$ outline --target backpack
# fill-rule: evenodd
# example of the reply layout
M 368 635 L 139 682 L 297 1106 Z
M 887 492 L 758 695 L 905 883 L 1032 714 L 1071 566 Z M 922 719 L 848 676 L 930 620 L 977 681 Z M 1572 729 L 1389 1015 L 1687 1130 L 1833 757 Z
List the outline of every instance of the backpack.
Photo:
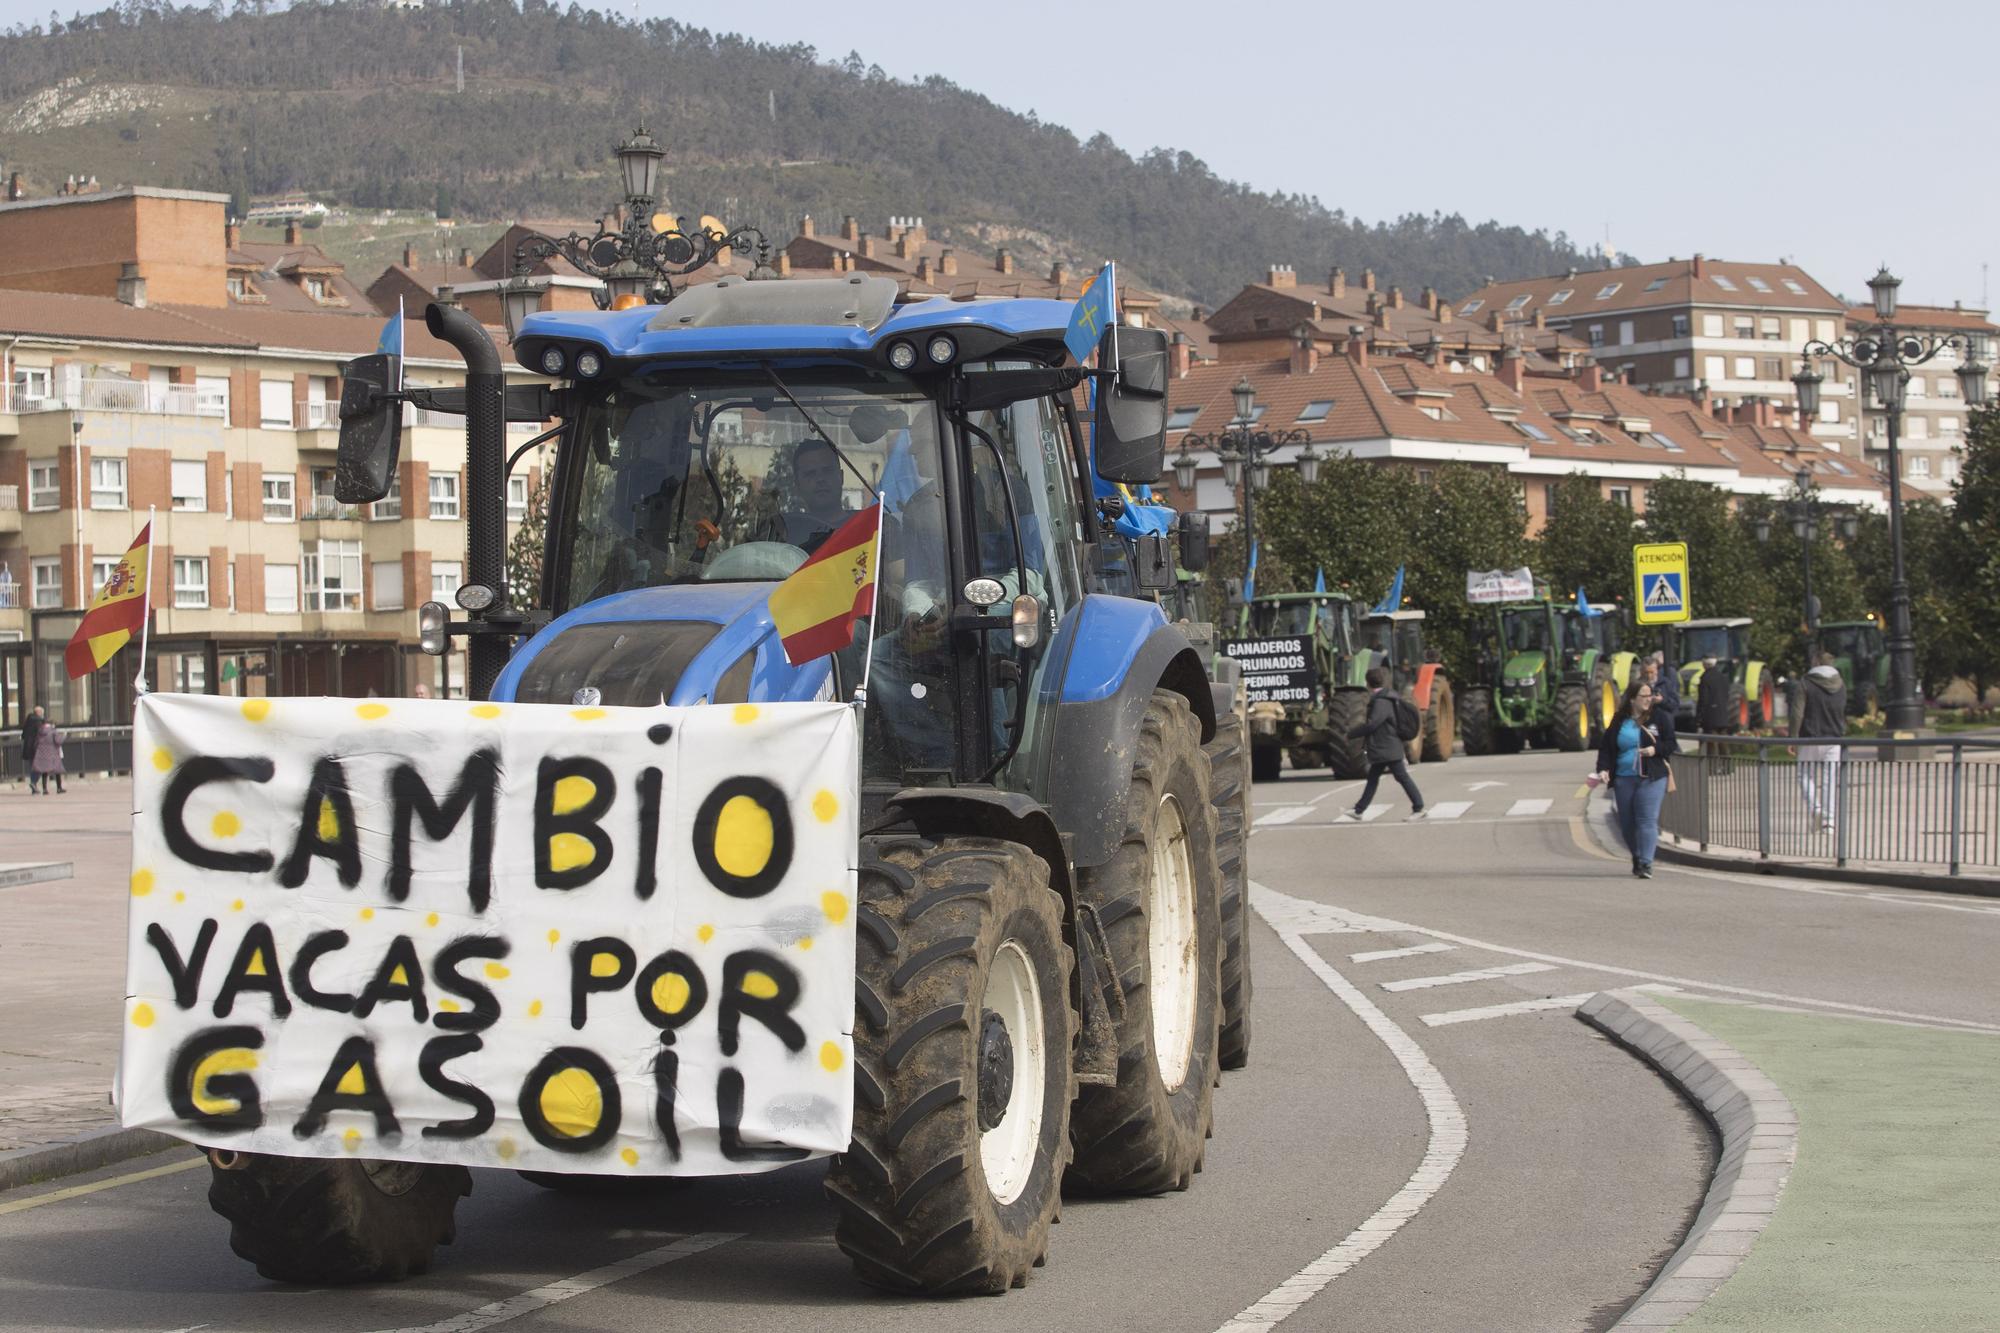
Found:
M 1410 701 L 1398 695 L 1393 698 L 1395 712 L 1396 734 L 1401 741 L 1407 742 L 1415 740 L 1420 736 L 1422 727 L 1421 715 Z

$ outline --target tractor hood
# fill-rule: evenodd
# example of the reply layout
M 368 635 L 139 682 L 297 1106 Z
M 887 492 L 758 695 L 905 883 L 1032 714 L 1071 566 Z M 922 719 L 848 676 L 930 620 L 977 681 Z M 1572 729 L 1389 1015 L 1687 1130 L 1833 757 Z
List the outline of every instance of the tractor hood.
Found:
M 768 596 L 775 583 L 731 583 L 636 589 L 591 602 L 556 619 L 517 652 L 497 681 L 493 697 L 501 701 L 575 703 L 580 689 L 596 689 L 595 703 L 615 706 L 792 701 L 831 697 L 831 659 L 821 659 L 796 668 L 787 663 L 768 612 Z
M 1546 655 L 1541 652 L 1517 653 L 1506 659 L 1503 668 L 1503 686 L 1538 678 L 1546 666 Z

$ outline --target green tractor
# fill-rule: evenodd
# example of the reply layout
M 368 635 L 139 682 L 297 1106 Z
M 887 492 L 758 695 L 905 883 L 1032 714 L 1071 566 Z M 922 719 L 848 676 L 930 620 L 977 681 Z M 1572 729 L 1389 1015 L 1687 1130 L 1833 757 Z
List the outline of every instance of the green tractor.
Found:
M 1754 730 L 1769 726 L 1776 716 L 1774 680 L 1765 662 L 1752 659 L 1747 636 L 1755 621 L 1746 617 L 1694 619 L 1667 627 L 1670 660 L 1679 663 L 1680 703 L 1675 725 L 1688 732 L 1697 731 L 1697 697 L 1707 658 L 1716 658 L 1718 670 L 1727 672 L 1731 679 L 1730 713 L 1733 730 Z
M 1847 711 L 1853 716 L 1864 716 L 1878 710 L 1881 698 L 1889 689 L 1889 662 L 1880 625 L 1872 615 L 1864 620 L 1823 623 L 1819 628 L 1818 649 L 1833 656 L 1847 689 Z
M 1480 684 L 1466 690 L 1460 715 L 1463 742 L 1468 754 L 1516 753 L 1525 743 L 1572 752 L 1593 747 L 1610 721 L 1630 675 L 1635 655 L 1622 650 L 1622 614 L 1606 609 L 1590 609 L 1580 594 L 1577 603 L 1558 602 L 1547 597 L 1497 606 L 1487 640 L 1478 653 Z

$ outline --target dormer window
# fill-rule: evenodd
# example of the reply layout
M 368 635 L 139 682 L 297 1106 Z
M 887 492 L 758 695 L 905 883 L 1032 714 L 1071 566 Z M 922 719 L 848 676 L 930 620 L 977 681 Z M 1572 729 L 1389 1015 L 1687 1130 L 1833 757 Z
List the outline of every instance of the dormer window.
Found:
M 244 299 L 248 293 L 248 285 L 246 280 L 239 275 L 231 275 L 227 276 L 226 283 L 228 292 L 231 298 L 239 300 Z
M 324 301 L 328 299 L 327 285 L 324 278 L 308 275 L 303 280 L 304 287 L 308 295 L 316 301 Z
M 1594 299 L 1601 300 L 1607 299 L 1618 292 L 1622 287 L 1622 283 L 1615 282 L 1606 285 L 1599 290 Z

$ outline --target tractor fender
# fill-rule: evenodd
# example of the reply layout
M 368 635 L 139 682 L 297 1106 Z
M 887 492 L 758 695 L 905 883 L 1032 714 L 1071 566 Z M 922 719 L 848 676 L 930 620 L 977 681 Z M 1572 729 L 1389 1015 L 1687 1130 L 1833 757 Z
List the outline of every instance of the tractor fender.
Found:
M 1413 688 L 1411 702 L 1421 712 L 1430 709 L 1432 684 L 1441 668 L 1441 663 L 1426 662 L 1419 667 Z
M 1077 867 L 1093 867 L 1109 860 L 1122 834 L 1131 768 L 1145 711 L 1155 689 L 1168 689 L 1185 697 L 1199 722 L 1203 744 L 1214 737 L 1217 702 L 1200 658 L 1177 627 L 1167 623 L 1156 604 L 1103 595 L 1086 597 L 1075 641 L 1060 688 L 1058 715 L 1049 766 L 1049 811 L 1069 842 L 1071 857 Z
M 1612 678 L 1621 696 L 1628 687 L 1636 657 L 1635 653 L 1622 651 L 1612 655 L 1611 662 Z
M 898 791 L 883 807 L 886 820 L 910 822 L 921 836 L 934 839 L 954 834 L 995 838 L 1025 846 L 1047 865 L 1050 884 L 1068 904 L 1073 902 L 1071 866 L 1062 836 L 1050 811 L 1027 794 L 990 788 L 961 787 L 957 788 L 909 788 Z

